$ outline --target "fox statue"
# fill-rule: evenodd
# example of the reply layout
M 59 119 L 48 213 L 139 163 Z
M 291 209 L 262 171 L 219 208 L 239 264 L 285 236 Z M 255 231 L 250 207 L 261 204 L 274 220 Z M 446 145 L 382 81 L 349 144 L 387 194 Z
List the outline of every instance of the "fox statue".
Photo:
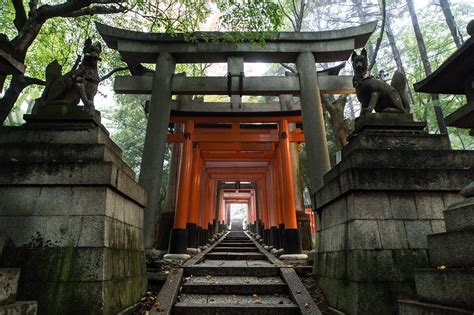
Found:
M 361 104 L 361 115 L 374 111 L 379 112 L 406 113 L 410 113 L 410 103 L 409 98 L 406 92 L 407 88 L 407 81 L 404 75 L 400 72 L 396 71 L 392 79 L 391 85 L 381 80 L 375 78 L 370 75 L 368 68 L 367 52 L 364 48 L 359 56 L 355 50 L 351 57 L 354 73 L 353 80 L 353 84 L 356 90 L 357 97 Z

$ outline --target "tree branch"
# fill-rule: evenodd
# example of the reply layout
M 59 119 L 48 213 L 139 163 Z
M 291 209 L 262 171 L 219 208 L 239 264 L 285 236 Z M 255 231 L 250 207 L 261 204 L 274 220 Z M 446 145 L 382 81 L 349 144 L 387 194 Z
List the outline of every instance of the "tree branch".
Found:
M 296 30 L 296 28 L 297 28 L 295 23 L 291 17 L 286 11 L 282 4 L 281 4 L 280 0 L 278 2 L 282 12 L 283 12 L 283 13 L 288 19 L 291 23 L 293 27 L 294 30 Z
M 26 12 L 24 7 L 23 4 L 22 0 L 12 0 L 12 3 L 14 7 L 15 11 L 15 15 L 14 24 L 19 33 L 21 31 L 27 20 Z
M 280 63 L 281 66 L 293 73 L 297 73 L 297 71 L 292 67 L 287 64 L 283 63 Z
M 60 4 L 54 5 L 42 5 L 37 11 L 39 19 L 44 21 L 50 18 L 59 17 L 75 17 L 94 14 L 104 14 L 124 12 L 127 9 L 123 6 L 119 6 L 125 1 L 121 0 L 68 0 L 65 2 Z M 115 4 L 120 7 L 111 6 L 107 6 L 111 4 Z M 97 3 L 97 6 L 89 7 L 89 6 Z
M 33 14 L 35 14 L 37 10 L 38 2 L 40 0 L 30 0 L 29 5 L 30 10 L 29 15 L 30 17 Z
M 384 32 L 385 32 L 386 16 L 386 0 L 382 0 L 382 19 L 381 32 L 379 37 L 377 40 L 376 44 L 368 70 L 371 71 L 374 66 L 376 62 L 376 58 L 382 41 Z
M 108 73 L 100 78 L 100 81 L 103 81 L 107 79 L 115 73 L 117 72 L 129 70 L 129 67 L 127 66 L 123 66 L 125 67 L 119 67 L 112 70 Z
M 110 6 L 106 7 L 104 6 L 94 6 L 92 7 L 83 8 L 81 9 L 76 11 L 63 14 L 59 15 L 62 17 L 77 17 L 91 15 L 108 14 L 121 13 L 126 11 L 126 8 L 122 6 Z
M 46 84 L 46 82 L 37 78 L 34 78 L 25 76 L 24 79 L 24 83 L 25 87 L 32 85 L 38 85 L 45 86 Z

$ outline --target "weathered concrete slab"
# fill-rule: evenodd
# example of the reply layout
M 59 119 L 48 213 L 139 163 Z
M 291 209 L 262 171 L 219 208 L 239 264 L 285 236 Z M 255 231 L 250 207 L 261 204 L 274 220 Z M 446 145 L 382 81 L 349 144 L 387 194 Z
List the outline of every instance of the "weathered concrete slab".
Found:
M 265 256 L 264 255 L 260 253 L 256 253 L 228 252 L 212 252 L 207 254 L 207 259 L 212 260 L 264 260 Z
M 0 268 L 0 305 L 3 305 L 11 303 L 15 301 L 17 292 L 18 283 L 20 276 L 20 269 L 14 268 Z
M 428 235 L 428 244 L 431 263 L 432 267 L 443 266 L 441 265 L 447 266 L 450 268 L 456 268 L 468 266 L 474 266 L 474 227 L 468 229 L 448 232 L 444 233 Z
M 222 246 L 216 246 L 213 250 L 213 252 L 257 252 L 259 251 L 257 247 L 227 247 L 224 245 Z
M 274 76 L 270 77 L 244 77 L 242 91 L 240 91 L 238 78 L 235 78 L 231 89 L 232 94 L 254 95 L 262 96 L 263 95 L 278 95 L 285 94 L 300 95 L 300 89 L 299 78 L 294 76 Z M 174 76 L 172 84 L 171 93 L 175 95 L 225 95 L 229 93 L 227 84 L 228 79 L 224 77 L 190 77 Z M 118 94 L 151 94 L 153 80 L 153 76 L 120 76 L 115 78 L 114 85 L 114 91 Z M 352 76 L 320 76 L 318 80 L 320 85 L 321 93 L 326 94 L 353 94 L 354 90 L 352 82 Z
M 154 307 L 150 310 L 150 314 L 157 314 L 168 315 L 172 314 L 173 309 L 173 305 L 176 301 L 178 296 L 180 285 L 181 285 L 184 272 L 182 268 L 176 269 L 171 269 L 169 276 L 157 297 L 156 301 L 159 305 L 159 310 Z
M 317 315 L 322 314 L 313 299 L 304 286 L 295 271 L 291 268 L 281 268 L 280 270 L 283 280 L 288 284 L 288 288 L 291 296 L 298 306 L 302 315 Z
M 277 276 L 279 273 L 279 269 L 267 264 L 266 264 L 266 265 L 257 267 L 253 266 L 252 267 L 246 266 L 233 266 L 231 265 L 219 266 L 219 268 L 215 268 L 215 266 L 205 266 L 201 265 L 197 266 L 191 266 L 186 268 L 186 274 L 196 276 L 205 276 L 209 275 L 214 276 L 259 276 L 264 277 Z
M 451 231 L 472 227 L 474 227 L 474 205 L 471 198 L 463 200 L 450 206 L 447 210 L 443 212 L 446 225 L 446 230 Z
M 119 155 L 104 144 L 62 144 L 40 143 L 9 143 L 1 145 L 3 149 L 0 153 L 0 162 L 10 162 L 14 161 L 20 163 L 28 163 L 32 161 L 39 162 L 52 162 L 59 161 L 75 163 L 89 161 L 103 161 L 112 162 L 131 177 L 135 178 L 135 174 L 131 169 L 121 158 L 121 154 Z M 28 156 L 23 155 L 26 150 L 29 152 Z
M 144 190 L 131 178 L 113 163 L 109 162 L 67 163 L 59 162 L 53 163 L 24 164 L 8 163 L 3 164 L 0 173 L 0 185 L 6 186 L 25 185 L 79 185 L 84 186 L 88 185 L 107 186 L 116 189 L 139 204 L 144 205 L 146 201 Z
M 11 304 L 0 306 L 0 314 L 5 315 L 36 315 L 38 307 L 37 302 L 31 301 L 18 301 L 20 302 L 15 302 Z
M 236 304 L 229 306 L 229 304 L 208 304 L 204 305 L 196 304 L 184 304 L 176 303 L 174 310 L 174 314 L 184 314 L 188 315 L 197 314 L 203 314 L 207 315 L 218 314 L 232 314 L 239 315 L 244 313 L 260 315 L 295 315 L 300 314 L 298 307 L 291 304 L 285 304 L 281 305 L 277 304 L 272 306 L 257 304 Z
M 428 314 L 433 315 L 472 315 L 473 311 L 468 310 L 459 308 L 430 303 L 417 301 L 418 300 L 398 300 L 398 310 L 399 314 L 410 315 L 424 315 Z
M 448 268 L 443 270 L 431 269 L 421 269 L 416 271 L 415 275 L 417 294 L 420 300 L 435 303 L 470 309 L 474 309 L 474 270 L 470 269 L 454 269 Z
M 248 294 L 250 295 L 255 294 L 274 294 L 287 293 L 288 289 L 287 285 L 283 282 L 279 283 L 268 283 L 264 284 L 260 283 L 232 283 L 224 282 L 220 283 L 221 279 L 215 279 L 215 283 L 210 282 L 206 283 L 185 283 L 182 290 L 184 293 L 193 294 L 241 294 L 239 295 Z

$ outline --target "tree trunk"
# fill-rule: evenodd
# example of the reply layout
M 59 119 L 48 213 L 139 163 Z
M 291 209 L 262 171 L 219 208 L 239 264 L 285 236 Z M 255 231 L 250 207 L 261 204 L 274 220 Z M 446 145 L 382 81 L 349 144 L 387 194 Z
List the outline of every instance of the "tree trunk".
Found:
M 0 100 L 0 126 L 7 119 L 8 115 L 14 106 L 16 101 L 26 86 L 24 82 L 24 75 L 13 75 L 9 86 L 5 92 L 4 96 Z
M 390 16 L 388 15 L 387 14 L 386 23 L 386 33 L 392 52 L 394 58 L 397 66 L 397 69 L 404 74 L 406 74 L 402 61 L 400 52 L 397 45 L 395 37 L 393 33 Z
M 408 7 L 418 47 L 424 70 L 426 77 L 428 77 L 432 72 L 431 66 L 428 58 L 426 46 L 419 25 L 418 20 L 414 6 L 413 0 L 406 0 Z M 447 134 L 447 129 L 444 120 L 443 114 L 440 105 L 434 105 L 434 108 L 439 128 L 441 134 Z M 439 101 L 439 94 L 432 94 L 431 96 L 433 101 Z
M 366 23 L 367 19 L 363 5 L 365 1 L 361 0 L 352 0 L 352 2 L 356 10 L 358 18 L 361 23 Z M 371 61 L 374 53 L 374 49 L 373 46 L 368 44 L 366 48 L 369 62 Z M 373 68 L 374 72 L 378 74 L 378 68 L 376 63 Z
M 458 49 L 463 43 L 463 39 L 461 33 L 460 33 L 455 21 L 454 17 L 451 11 L 449 0 L 440 0 L 440 5 L 446 20 L 446 22 L 448 26 L 453 37 L 453 39 Z
M 386 20 L 386 27 L 385 31 L 391 48 L 391 50 L 397 66 L 397 69 L 406 76 L 406 73 L 403 64 L 400 52 L 397 45 L 395 37 L 393 31 L 391 23 L 390 15 L 388 14 L 387 13 Z M 414 103 L 414 100 L 413 95 L 410 88 L 408 88 L 410 98 L 412 103 Z

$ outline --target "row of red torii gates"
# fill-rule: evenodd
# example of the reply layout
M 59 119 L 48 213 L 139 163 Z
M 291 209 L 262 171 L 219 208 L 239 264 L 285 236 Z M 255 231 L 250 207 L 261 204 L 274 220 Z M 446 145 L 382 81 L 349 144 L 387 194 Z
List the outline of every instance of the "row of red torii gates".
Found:
M 297 124 L 301 123 L 302 117 L 293 111 L 293 116 L 284 116 L 279 113 L 274 116 L 250 117 L 231 115 L 209 116 L 193 113 L 194 116 L 181 116 L 173 111 L 169 123 L 176 124 L 184 124 L 184 130 L 168 135 L 168 142 L 182 142 L 182 152 L 178 184 L 179 196 L 177 200 L 173 231 L 169 249 L 170 253 L 185 253 L 188 248 L 196 248 L 205 244 L 210 233 L 219 232 L 220 226 L 230 224 L 230 216 L 226 213 L 225 192 L 233 191 L 238 196 L 230 196 L 235 201 L 243 200 L 236 191 L 245 192 L 248 197 L 249 211 L 248 216 L 251 230 L 261 235 L 267 243 L 279 248 L 283 248 L 287 254 L 301 253 L 301 244 L 297 227 L 295 199 L 290 149 L 290 142 L 304 142 L 304 136 L 300 128 L 289 131 L 289 123 Z M 226 188 L 221 183 L 236 182 L 235 189 Z M 240 182 L 249 182 L 251 186 L 242 191 L 242 187 L 238 187 Z M 280 237 L 284 229 L 285 235 L 282 243 Z M 262 125 L 253 125 L 256 121 Z
M 114 92 L 125 94 L 151 94 L 147 127 L 139 181 L 147 193 L 147 205 L 144 218 L 145 249 L 153 249 L 160 208 L 161 181 L 166 143 L 182 143 L 175 210 L 169 242 L 169 253 L 185 255 L 188 248 L 194 248 L 206 242 L 209 236 L 219 230 L 219 224 L 229 224 L 225 206 L 221 206 L 226 183 L 248 182 L 247 193 L 249 197 L 249 228 L 262 236 L 267 244 L 284 249 L 285 254 L 301 254 L 300 234 L 297 223 L 292 167 L 290 144 L 305 142 L 312 199 L 323 184 L 323 176 L 330 168 L 324 118 L 320 94 L 345 94 L 354 93 L 351 76 L 327 75 L 317 73 L 315 64 L 348 60 L 353 50 L 364 46 L 376 27 L 376 22 L 371 22 L 360 26 L 331 31 L 294 33 L 290 31 L 265 35 L 265 46 L 246 41 L 236 44 L 225 42 L 226 33 L 194 33 L 192 42 L 182 35 L 135 32 L 97 24 L 97 29 L 109 47 L 118 51 L 125 62 L 133 66 L 132 75 L 117 77 L 114 84 Z M 250 111 L 241 109 L 242 95 L 281 96 L 300 97 L 301 110 L 291 111 L 283 106 L 276 108 L 255 104 Z M 282 76 L 248 77 L 244 74 L 244 62 L 295 63 L 298 74 Z M 227 63 L 227 77 L 190 77 L 174 74 L 177 63 Z M 223 107 L 214 103 L 192 104 L 187 110 L 172 111 L 172 95 L 230 95 L 230 102 Z M 154 63 L 157 67 L 152 71 L 136 66 L 144 63 Z M 168 234 L 160 223 L 157 232 Z M 235 191 L 238 187 L 226 187 Z M 312 200 L 314 210 L 316 202 Z

